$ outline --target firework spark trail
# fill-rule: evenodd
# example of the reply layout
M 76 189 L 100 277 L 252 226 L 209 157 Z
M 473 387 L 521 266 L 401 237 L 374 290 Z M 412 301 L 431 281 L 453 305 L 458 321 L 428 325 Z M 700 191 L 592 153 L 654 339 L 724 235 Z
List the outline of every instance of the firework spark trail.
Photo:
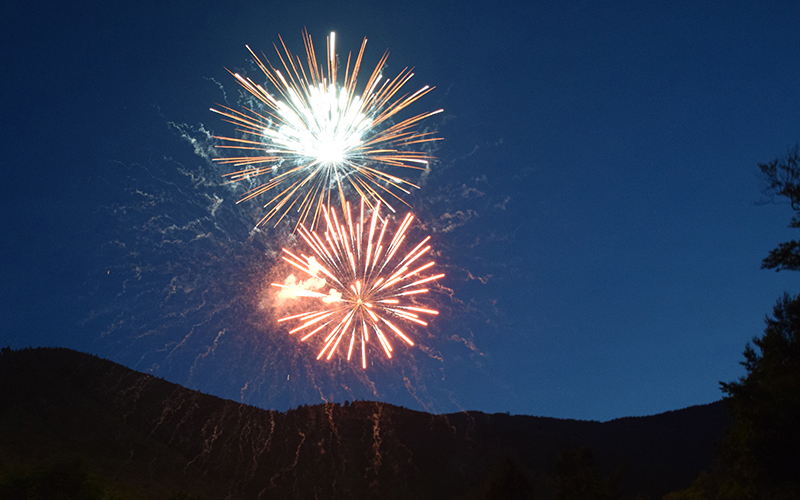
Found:
M 220 163 L 233 165 L 238 170 L 225 174 L 232 182 L 248 180 L 263 175 L 271 175 L 268 180 L 243 194 L 239 203 L 269 193 L 273 196 L 263 207 L 268 210 L 258 224 L 263 224 L 278 214 L 275 226 L 296 206 L 298 226 L 312 217 L 312 229 L 321 221 L 319 216 L 337 194 L 343 211 L 345 206 L 345 190 L 348 185 L 371 206 L 381 203 L 394 211 L 387 199 L 393 197 L 404 203 L 399 194 L 420 187 L 385 170 L 397 168 L 425 170 L 432 157 L 424 152 L 407 148 L 440 139 L 431 132 L 418 132 L 415 128 L 420 121 L 444 110 L 438 110 L 419 114 L 390 125 L 390 119 L 433 89 L 427 85 L 414 92 L 400 94 L 414 74 L 409 68 L 403 69 L 394 80 L 383 78 L 382 72 L 388 57 L 388 50 L 372 72 L 361 94 L 357 94 L 357 81 L 366 45 L 366 37 L 351 67 L 352 53 L 348 54 L 343 84 L 338 83 L 338 61 L 335 49 L 335 32 L 328 37 L 327 73 L 318 63 L 310 35 L 304 31 L 303 36 L 307 56 L 305 67 L 299 56 L 294 56 L 279 36 L 283 52 L 274 45 L 280 64 L 273 66 L 262 52 L 263 62 L 248 46 L 251 56 L 280 96 L 275 97 L 261 85 L 236 73 L 231 73 L 240 85 L 262 105 L 262 111 L 246 107 L 239 110 L 220 105 L 220 110 L 210 108 L 236 127 L 243 137 L 214 137 L 229 142 L 219 148 L 245 150 L 244 156 L 217 158 Z
M 365 200 L 361 198 L 360 215 L 354 225 L 349 202 L 345 206 L 344 220 L 340 223 L 334 208 L 323 208 L 322 215 L 327 226 L 322 236 L 300 224 L 297 230 L 314 256 L 297 255 L 284 248 L 284 260 L 296 268 L 313 277 L 323 278 L 330 289 L 327 293 L 291 285 L 273 283 L 272 286 L 280 287 L 282 296 L 322 299 L 323 307 L 282 318 L 277 322 L 300 321 L 300 325 L 291 330 L 290 334 L 302 332 L 302 342 L 329 327 L 317 359 L 325 356 L 329 361 L 343 340 L 347 348 L 347 361 L 351 360 L 356 349 L 360 347 L 362 369 L 367 367 L 367 348 L 371 335 L 377 338 L 387 357 L 391 359 L 393 350 L 389 334 L 393 334 L 412 347 L 415 342 L 392 321 L 396 319 L 424 326 L 428 324 L 420 318 L 420 314 L 437 315 L 438 311 L 413 305 L 412 297 L 429 292 L 423 285 L 442 278 L 445 274 L 423 275 L 436 264 L 432 261 L 422 265 L 414 264 L 431 249 L 428 236 L 402 257 L 395 258 L 406 239 L 406 232 L 413 220 L 413 215 L 407 214 L 394 236 L 386 243 L 389 219 L 380 217 L 380 205 L 376 206 L 369 218 L 365 220 Z

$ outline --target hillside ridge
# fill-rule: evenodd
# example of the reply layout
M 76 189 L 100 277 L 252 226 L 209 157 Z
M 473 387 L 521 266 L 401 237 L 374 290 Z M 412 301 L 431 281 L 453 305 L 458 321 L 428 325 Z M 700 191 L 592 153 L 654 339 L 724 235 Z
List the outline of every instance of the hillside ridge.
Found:
M 101 475 L 142 498 L 170 498 L 171 492 L 187 492 L 200 498 L 434 498 L 478 498 L 486 488 L 497 483 L 498 470 L 510 467 L 525 479 L 531 494 L 544 499 L 550 494 L 555 459 L 566 450 L 590 449 L 598 472 L 605 477 L 620 473 L 623 499 L 641 494 L 653 498 L 687 486 L 712 460 L 714 446 L 730 419 L 722 401 L 646 417 L 631 417 L 602 422 L 469 411 L 439 416 L 378 402 L 362 401 L 305 406 L 284 412 L 262 409 L 209 395 L 135 371 L 96 356 L 62 348 L 37 348 L 12 351 L 4 348 L 0 357 L 0 464 L 0 472 L 16 464 L 29 465 L 79 456 Z

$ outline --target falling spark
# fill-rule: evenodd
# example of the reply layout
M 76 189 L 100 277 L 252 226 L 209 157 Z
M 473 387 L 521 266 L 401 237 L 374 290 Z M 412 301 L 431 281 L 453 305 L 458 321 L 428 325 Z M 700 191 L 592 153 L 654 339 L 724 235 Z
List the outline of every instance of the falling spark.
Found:
M 388 57 L 388 50 L 372 72 L 362 92 L 357 94 L 357 81 L 367 40 L 363 41 L 351 67 L 352 54 L 348 54 L 343 83 L 338 82 L 338 60 L 335 50 L 335 33 L 329 35 L 326 72 L 318 63 L 310 35 L 303 32 L 307 64 L 289 51 L 281 38 L 282 51 L 275 45 L 280 64 L 275 67 L 262 53 L 263 61 L 247 46 L 258 66 L 278 93 L 276 97 L 250 78 L 231 73 L 240 85 L 262 105 L 260 110 L 244 107 L 238 110 L 223 106 L 210 110 L 223 116 L 225 121 L 235 124 L 243 137 L 214 137 L 229 143 L 218 147 L 246 151 L 244 156 L 217 158 L 220 163 L 233 165 L 237 170 L 224 175 L 233 181 L 248 181 L 257 176 L 269 176 L 266 181 L 243 194 L 239 203 L 268 193 L 271 197 L 263 207 L 268 210 L 258 224 L 263 224 L 277 215 L 276 225 L 294 208 L 298 215 L 297 226 L 312 217 L 312 230 L 321 220 L 320 215 L 337 195 L 344 211 L 345 191 L 348 185 L 372 207 L 380 203 L 394 211 L 387 198 L 402 201 L 399 195 L 419 186 L 386 170 L 397 168 L 425 170 L 432 157 L 422 151 L 414 150 L 418 145 L 437 140 L 433 132 L 417 132 L 416 127 L 419 122 L 443 110 L 427 112 L 390 124 L 390 119 L 433 89 L 426 85 L 415 92 L 400 94 L 414 73 L 406 67 L 393 80 L 384 78 L 382 73 Z
M 311 256 L 297 255 L 284 248 L 284 260 L 307 275 L 325 280 L 325 284 L 311 289 L 291 284 L 271 284 L 280 288 L 283 296 L 320 299 L 322 304 L 319 308 L 278 319 L 279 323 L 289 321 L 300 322 L 289 334 L 300 333 L 302 342 L 321 332 L 324 340 L 317 359 L 330 359 L 341 345 L 348 360 L 360 349 L 362 369 L 367 367 L 367 349 L 370 339 L 377 339 L 386 356 L 391 359 L 394 349 L 391 343 L 398 338 L 410 346 L 415 345 L 409 334 L 402 329 L 401 321 L 423 326 L 427 325 L 420 315 L 437 315 L 438 311 L 417 306 L 410 298 L 427 293 L 429 284 L 441 278 L 444 274 L 426 275 L 435 262 L 419 263 L 420 259 L 431 250 L 429 235 L 404 255 L 400 251 L 406 240 L 406 233 L 414 218 L 409 212 L 388 244 L 388 218 L 380 218 L 380 204 L 373 210 L 371 216 L 365 221 L 365 199 L 361 198 L 360 214 L 354 225 L 349 202 L 345 205 L 343 222 L 338 221 L 335 209 L 323 206 L 322 213 L 326 226 L 325 233 L 311 231 L 304 225 L 298 226 L 298 232 L 311 252 Z M 326 293 L 319 291 L 323 286 L 331 289 Z

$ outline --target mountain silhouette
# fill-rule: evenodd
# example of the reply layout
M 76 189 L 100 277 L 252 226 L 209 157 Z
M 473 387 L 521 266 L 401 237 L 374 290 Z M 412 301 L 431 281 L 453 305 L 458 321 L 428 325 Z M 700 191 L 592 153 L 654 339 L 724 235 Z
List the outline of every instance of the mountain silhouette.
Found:
M 669 492 L 687 487 L 712 461 L 716 443 L 731 419 L 722 401 L 646 417 L 635 417 L 599 422 L 475 412 L 435 415 L 377 402 L 361 401 L 304 406 L 285 412 L 269 411 L 198 392 L 90 355 L 58 347 L 15 350 L 3 349 L 0 358 L 0 485 L 28 484 L 48 475 L 56 464 L 78 464 L 79 476 L 120 497 L 152 499 L 351 498 L 551 498 L 561 484 L 592 476 L 625 498 L 659 498 Z

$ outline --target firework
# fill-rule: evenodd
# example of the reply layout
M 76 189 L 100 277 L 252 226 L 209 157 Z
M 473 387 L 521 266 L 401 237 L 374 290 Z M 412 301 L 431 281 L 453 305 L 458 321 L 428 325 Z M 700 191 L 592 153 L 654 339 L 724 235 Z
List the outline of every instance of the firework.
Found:
M 312 216 L 311 228 L 316 227 L 319 216 L 337 195 L 344 211 L 346 189 L 348 185 L 372 207 L 381 202 L 394 212 L 389 200 L 402 200 L 399 195 L 419 186 L 387 171 L 407 169 L 425 170 L 432 157 L 415 147 L 438 139 L 433 132 L 418 132 L 415 127 L 422 120 L 443 110 L 427 112 L 390 124 L 395 115 L 433 89 L 425 86 L 413 93 L 404 93 L 403 88 L 414 74 L 406 67 L 393 80 L 383 78 L 382 72 L 388 57 L 387 51 L 372 72 L 361 93 L 357 94 L 357 81 L 367 40 L 363 40 L 359 53 L 351 62 L 352 54 L 348 54 L 343 83 L 337 82 L 338 60 L 335 49 L 335 33 L 328 37 L 327 69 L 318 65 L 310 34 L 303 32 L 307 65 L 289 51 L 281 38 L 282 51 L 275 45 L 280 68 L 272 65 L 262 52 L 263 61 L 247 46 L 257 65 L 280 95 L 274 96 L 250 78 L 232 73 L 239 84 L 260 103 L 261 110 L 246 107 L 236 110 L 223 106 L 221 110 L 210 109 L 236 125 L 243 138 L 215 137 L 229 143 L 219 147 L 246 151 L 247 155 L 215 159 L 220 163 L 233 165 L 237 170 L 224 175 L 233 181 L 249 180 L 259 176 L 269 176 L 266 181 L 243 194 L 239 202 L 267 194 L 272 196 L 264 206 L 267 211 L 258 226 L 277 215 L 276 225 L 295 206 L 298 226 Z
M 377 338 L 387 357 L 392 358 L 392 339 L 398 338 L 410 346 L 415 345 L 410 336 L 397 325 L 398 320 L 424 326 L 428 325 L 419 315 L 437 315 L 438 311 L 417 306 L 412 301 L 415 296 L 429 292 L 425 285 L 441 278 L 444 274 L 424 276 L 435 264 L 431 261 L 422 265 L 414 264 L 430 250 L 429 235 L 402 257 L 400 250 L 406 241 L 406 232 L 413 220 L 413 215 L 408 213 L 389 243 L 385 244 L 389 220 L 379 216 L 380 205 L 376 206 L 369 220 L 364 219 L 365 201 L 362 197 L 359 218 L 354 225 L 349 202 L 345 206 L 344 220 L 340 223 L 333 208 L 324 207 L 321 213 L 327 228 L 322 236 L 300 224 L 298 232 L 313 255 L 297 255 L 284 248 L 284 260 L 310 277 L 316 284 L 301 286 L 272 283 L 286 296 L 319 299 L 322 304 L 319 308 L 279 319 L 278 322 L 295 321 L 302 323 L 288 333 L 302 333 L 302 342 L 321 332 L 325 335 L 322 348 L 317 357 L 331 359 L 342 341 L 347 345 L 347 360 L 351 359 L 355 348 L 360 348 L 362 369 L 367 367 L 367 346 L 371 338 Z M 318 291 L 330 287 L 328 292 Z

